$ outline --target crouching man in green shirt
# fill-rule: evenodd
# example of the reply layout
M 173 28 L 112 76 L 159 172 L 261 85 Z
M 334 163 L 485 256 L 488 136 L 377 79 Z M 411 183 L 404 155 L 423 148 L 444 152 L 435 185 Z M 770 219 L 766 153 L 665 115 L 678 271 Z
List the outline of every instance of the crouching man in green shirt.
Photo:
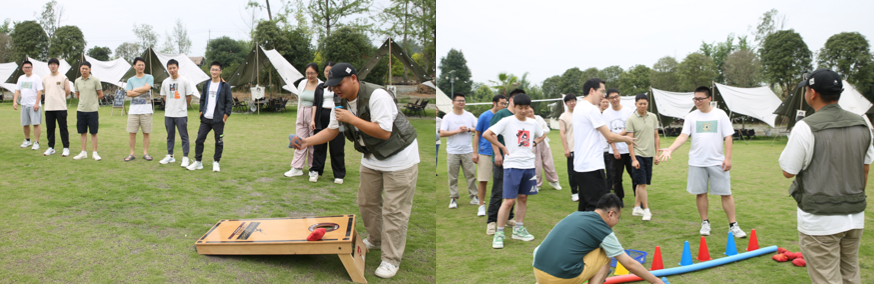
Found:
M 610 257 L 614 257 L 632 273 L 651 283 L 664 283 L 639 263 L 627 255 L 616 237 L 612 229 L 619 221 L 621 212 L 622 202 L 620 198 L 614 194 L 610 193 L 601 197 L 597 204 L 595 211 L 579 211 L 572 213 L 558 223 L 539 246 L 534 251 L 534 274 L 539 284 L 558 283 L 603 283 L 608 275 L 610 266 Z

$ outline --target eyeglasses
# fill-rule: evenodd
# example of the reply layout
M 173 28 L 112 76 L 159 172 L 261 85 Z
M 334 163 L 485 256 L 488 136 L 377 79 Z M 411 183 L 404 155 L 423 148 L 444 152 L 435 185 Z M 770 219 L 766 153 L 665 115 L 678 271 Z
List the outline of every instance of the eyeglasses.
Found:
M 454 100 L 454 102 L 464 103 L 466 101 L 464 100 Z
M 504 103 L 498 103 L 498 105 L 502 106 L 506 106 L 509 104 L 506 102 L 502 102 Z
M 621 96 L 611 96 L 607 98 L 611 100 L 617 99 L 621 98 L 619 97 Z
M 702 101 L 709 98 L 710 97 L 695 97 L 694 96 L 693 101 Z

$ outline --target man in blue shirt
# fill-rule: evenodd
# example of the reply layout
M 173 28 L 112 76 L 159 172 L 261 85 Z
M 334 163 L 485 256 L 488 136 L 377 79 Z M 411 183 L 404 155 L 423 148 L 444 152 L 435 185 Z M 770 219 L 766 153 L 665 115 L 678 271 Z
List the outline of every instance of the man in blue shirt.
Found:
M 479 116 L 475 131 L 476 139 L 477 143 L 474 144 L 473 162 L 477 164 L 478 195 L 479 205 L 477 216 L 486 216 L 486 209 L 484 203 L 484 199 L 488 182 L 492 177 L 493 166 L 492 161 L 493 150 L 490 143 L 481 136 L 490 126 L 490 122 L 495 113 L 507 107 L 507 100 L 505 96 L 499 94 L 493 97 L 493 107 L 483 113 Z

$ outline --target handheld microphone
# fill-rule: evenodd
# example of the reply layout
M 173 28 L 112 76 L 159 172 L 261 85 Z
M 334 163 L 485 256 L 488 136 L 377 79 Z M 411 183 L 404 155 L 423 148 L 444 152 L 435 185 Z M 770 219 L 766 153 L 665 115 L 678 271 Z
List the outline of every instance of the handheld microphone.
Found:
M 342 99 L 338 96 L 335 93 L 333 98 L 335 105 L 335 109 L 338 108 L 342 109 L 344 107 L 340 104 L 342 104 Z M 340 128 L 338 129 L 341 133 L 345 131 L 345 127 L 344 127 L 343 123 L 342 123 L 338 121 L 339 127 Z

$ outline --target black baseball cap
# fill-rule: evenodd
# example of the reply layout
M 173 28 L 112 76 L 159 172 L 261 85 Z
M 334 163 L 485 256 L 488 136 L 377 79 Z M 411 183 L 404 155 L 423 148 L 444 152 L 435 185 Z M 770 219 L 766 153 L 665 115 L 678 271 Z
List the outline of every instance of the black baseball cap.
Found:
M 797 85 L 798 88 L 802 88 L 808 86 L 820 93 L 840 93 L 843 91 L 842 84 L 842 79 L 839 74 L 829 69 L 822 68 L 814 71 Z
M 351 64 L 347 63 L 339 63 L 334 65 L 329 72 L 327 81 L 324 86 L 332 87 L 338 85 L 342 79 L 348 76 L 353 75 L 357 75 L 357 71 Z

